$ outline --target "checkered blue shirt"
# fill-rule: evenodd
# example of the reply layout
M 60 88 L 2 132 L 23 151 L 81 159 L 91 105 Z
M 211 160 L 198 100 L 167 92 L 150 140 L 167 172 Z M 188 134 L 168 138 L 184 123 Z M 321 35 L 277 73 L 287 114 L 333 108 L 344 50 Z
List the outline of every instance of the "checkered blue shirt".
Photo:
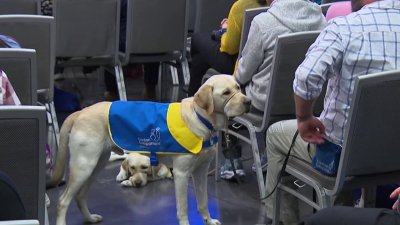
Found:
M 325 126 L 328 140 L 337 144 L 342 145 L 344 137 L 344 129 L 347 119 L 354 85 L 354 81 L 357 76 L 395 69 L 400 69 L 400 0 L 384 0 L 375 2 L 365 6 L 357 12 L 348 15 L 344 17 L 338 17 L 330 21 L 306 54 L 306 58 L 296 71 L 293 87 L 295 94 L 307 100 L 316 99 L 319 95 L 325 81 L 328 80 L 328 84 L 327 91 L 324 102 L 324 110 L 320 116 L 320 119 Z

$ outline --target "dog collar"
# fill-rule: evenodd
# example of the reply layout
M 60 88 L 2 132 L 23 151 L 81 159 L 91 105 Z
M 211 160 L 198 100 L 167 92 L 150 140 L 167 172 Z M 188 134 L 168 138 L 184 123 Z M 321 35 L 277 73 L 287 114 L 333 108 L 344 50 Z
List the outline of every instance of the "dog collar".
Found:
M 195 111 L 196 114 L 198 118 L 210 131 L 214 131 L 214 129 L 213 125 L 202 116 L 197 112 Z
M 216 134 L 215 136 L 211 136 L 209 140 L 203 141 L 202 147 L 205 148 L 212 146 L 217 143 L 218 143 L 218 137 Z M 196 114 L 199 120 L 212 132 L 214 132 L 214 128 L 213 125 L 197 112 L 195 111 Z

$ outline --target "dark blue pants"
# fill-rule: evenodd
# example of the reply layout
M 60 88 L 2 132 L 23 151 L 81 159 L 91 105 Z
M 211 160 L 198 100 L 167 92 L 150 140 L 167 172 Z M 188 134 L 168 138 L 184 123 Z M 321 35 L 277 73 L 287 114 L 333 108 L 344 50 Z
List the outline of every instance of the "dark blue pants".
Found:
M 235 65 L 237 59 L 237 55 L 231 55 L 219 51 L 220 47 L 220 42 L 211 38 L 211 34 L 199 33 L 193 33 L 191 41 L 191 57 L 192 57 L 190 73 L 190 80 L 188 92 L 189 97 L 194 95 L 197 91 L 201 85 L 201 82 L 204 75 L 209 68 L 213 68 L 222 74 L 233 74 Z

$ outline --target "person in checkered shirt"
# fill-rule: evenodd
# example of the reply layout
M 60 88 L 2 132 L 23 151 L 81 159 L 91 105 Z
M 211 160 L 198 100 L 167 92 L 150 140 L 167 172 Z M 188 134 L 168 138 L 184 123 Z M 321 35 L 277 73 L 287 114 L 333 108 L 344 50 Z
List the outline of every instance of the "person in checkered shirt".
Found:
M 316 145 L 330 142 L 334 145 L 342 146 L 344 138 L 344 129 L 347 119 L 356 77 L 379 72 L 400 69 L 400 47 L 399 43 L 400 31 L 400 0 L 351 0 L 353 12 L 345 16 L 337 17 L 329 21 L 325 29 L 321 31 L 320 35 L 310 47 L 302 64 L 298 67 L 293 84 L 294 95 L 296 106 L 296 120 L 280 121 L 270 126 L 267 132 L 266 141 L 268 162 L 266 182 L 266 189 L 267 195 L 273 193 L 270 197 L 265 200 L 267 216 L 271 218 L 273 213 L 273 202 L 275 197 L 273 190 L 277 183 L 279 173 L 296 130 L 298 129 L 300 138 L 296 139 L 291 155 L 311 163 L 316 149 Z M 281 217 L 285 225 L 297 224 L 299 217 L 298 200 L 289 194 L 283 194 L 282 199 Z M 324 82 L 328 83 L 324 101 L 324 109 L 320 116 L 316 117 L 312 115 L 314 101 L 320 96 Z M 310 148 L 306 148 L 309 143 Z

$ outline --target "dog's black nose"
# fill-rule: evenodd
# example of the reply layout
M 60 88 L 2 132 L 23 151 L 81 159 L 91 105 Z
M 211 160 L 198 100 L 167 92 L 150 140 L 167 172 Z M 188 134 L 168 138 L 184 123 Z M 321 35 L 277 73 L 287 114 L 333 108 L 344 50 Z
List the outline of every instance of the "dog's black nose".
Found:
M 141 186 L 142 181 L 140 180 L 135 180 L 135 184 L 139 186 L 140 184 Z
M 249 98 L 245 98 L 244 102 L 242 103 L 244 104 L 246 108 L 246 112 L 249 112 L 251 107 L 251 99 Z
M 251 104 L 251 99 L 249 98 L 245 98 L 244 103 L 246 106 L 250 106 Z

